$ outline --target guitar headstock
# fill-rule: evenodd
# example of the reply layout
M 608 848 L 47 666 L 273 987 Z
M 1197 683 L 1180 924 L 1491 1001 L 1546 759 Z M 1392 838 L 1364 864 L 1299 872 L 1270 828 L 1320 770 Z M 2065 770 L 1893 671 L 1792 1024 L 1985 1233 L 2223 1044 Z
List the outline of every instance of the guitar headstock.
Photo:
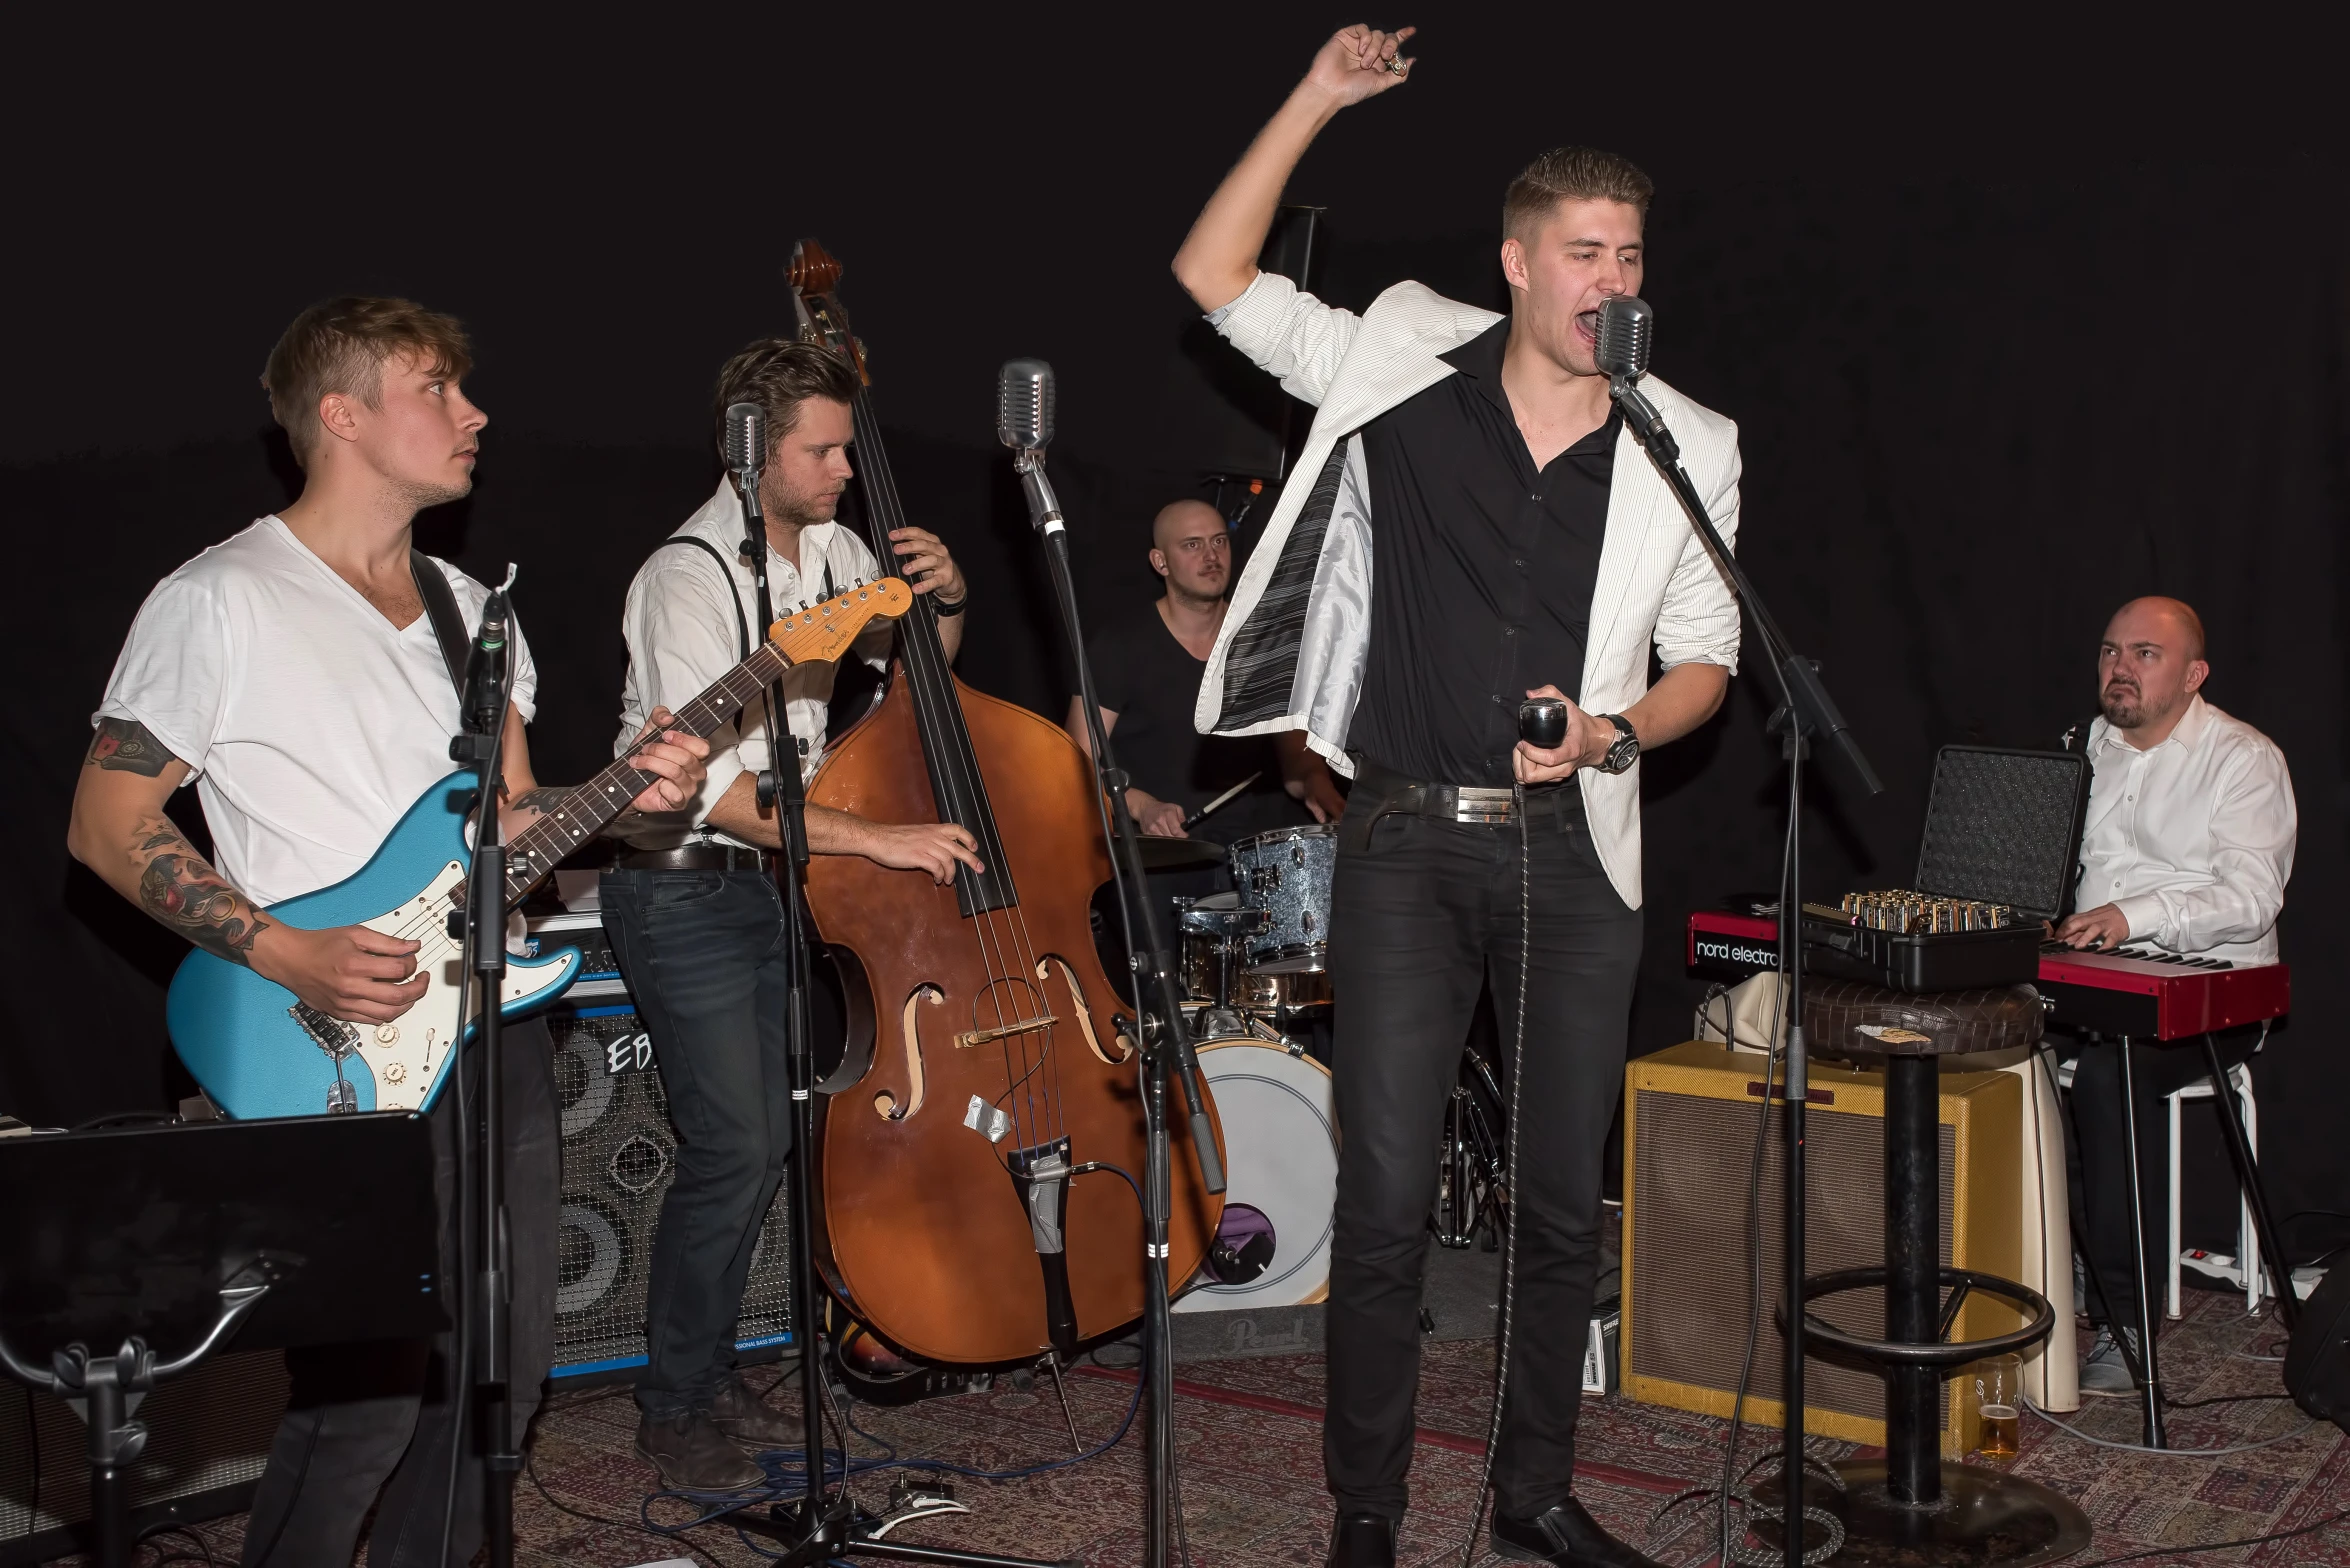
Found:
M 836 291 L 845 269 L 814 237 L 795 243 L 787 270 L 803 339 L 828 346 L 851 361 L 865 386 L 871 385 L 862 343 L 856 338 Z
M 901 618 L 910 610 L 915 598 L 904 580 L 891 577 L 857 587 L 802 611 L 778 619 L 768 630 L 769 639 L 791 664 L 839 661 L 871 621 Z

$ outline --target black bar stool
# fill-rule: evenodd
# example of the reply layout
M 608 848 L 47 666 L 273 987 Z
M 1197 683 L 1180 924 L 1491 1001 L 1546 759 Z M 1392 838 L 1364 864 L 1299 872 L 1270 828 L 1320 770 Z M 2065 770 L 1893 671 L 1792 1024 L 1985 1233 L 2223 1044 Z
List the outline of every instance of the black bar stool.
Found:
M 1852 982 L 1820 981 L 1806 987 L 1802 1013 L 1811 1051 L 1883 1068 L 1885 1265 L 1805 1277 L 1802 1301 L 1864 1288 L 1883 1288 L 1886 1324 L 1882 1340 L 1850 1335 L 1806 1310 L 1801 1328 L 1807 1340 L 1879 1364 L 1887 1383 L 1887 1457 L 1838 1464 L 1843 1490 L 1823 1496 L 1807 1489 L 1806 1502 L 1837 1514 L 1846 1541 L 1831 1563 L 2022 1568 L 2067 1556 L 2086 1545 L 2091 1531 L 2085 1515 L 2063 1495 L 2028 1479 L 1940 1458 L 1942 1381 L 1965 1363 L 2039 1344 L 2058 1327 L 2047 1299 L 2024 1285 L 1992 1274 L 1939 1263 L 1940 1157 L 1938 1126 L 1940 1057 L 2037 1045 L 2044 1009 L 2031 986 L 1916 994 Z M 2021 1327 L 1982 1339 L 1953 1343 L 1948 1338 L 1966 1299 L 1977 1292 L 2011 1303 L 2026 1320 Z

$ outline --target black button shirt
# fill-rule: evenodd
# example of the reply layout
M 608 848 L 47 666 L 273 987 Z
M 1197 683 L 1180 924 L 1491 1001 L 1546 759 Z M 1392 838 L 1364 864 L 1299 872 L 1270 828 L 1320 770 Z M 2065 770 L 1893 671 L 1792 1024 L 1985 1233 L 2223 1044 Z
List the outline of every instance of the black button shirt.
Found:
M 1510 324 L 1507 318 L 1443 358 L 1458 371 L 1363 427 L 1373 531 L 1372 609 L 1366 675 L 1347 744 L 1390 769 L 1422 780 L 1507 788 L 1520 704 L 1526 689 L 1549 684 L 1578 699 L 1590 611 L 1605 530 L 1619 414 L 1537 470 L 1503 391 L 1501 373 Z

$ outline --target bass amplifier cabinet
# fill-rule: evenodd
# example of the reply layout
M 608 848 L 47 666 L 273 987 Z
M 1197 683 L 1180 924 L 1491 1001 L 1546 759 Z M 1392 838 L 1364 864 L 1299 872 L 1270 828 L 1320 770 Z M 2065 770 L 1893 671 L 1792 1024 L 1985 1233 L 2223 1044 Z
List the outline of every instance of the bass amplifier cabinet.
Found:
M 1628 1064 L 1624 1128 L 1622 1388 L 1634 1400 L 1720 1416 L 1731 1413 L 1747 1334 L 1753 1280 L 1748 1272 L 1749 1183 L 1765 1058 L 1692 1041 Z M 1943 1073 L 1940 1098 L 1941 1204 L 1939 1256 L 1943 1264 L 2019 1277 L 2021 1089 L 2012 1073 Z M 1814 1062 L 1808 1081 L 1806 1272 L 1883 1265 L 1883 1075 Z M 1785 1344 L 1774 1318 L 1784 1298 L 1782 1122 L 1775 1107 L 1767 1133 L 1760 1189 L 1762 1316 L 1745 1407 L 1746 1419 L 1770 1427 L 1783 1423 Z M 1869 1364 L 1814 1347 L 1806 1368 L 1806 1431 L 1867 1444 L 1884 1443 L 1885 1383 Z M 1847 1332 L 1881 1338 L 1885 1329 L 1882 1291 L 1871 1289 L 1821 1299 L 1812 1310 Z M 1975 1294 L 1963 1306 L 1951 1337 L 1970 1340 L 2014 1328 L 2021 1318 L 2003 1304 Z M 1972 1440 L 1959 1430 L 1956 1380 L 1942 1418 L 1947 1443 Z
M 136 1413 L 151 1435 L 130 1476 L 133 1529 L 216 1518 L 248 1509 L 286 1402 L 288 1384 L 279 1352 L 222 1353 L 148 1395 Z M 0 1379 L 0 1568 L 41 1563 L 87 1549 L 88 1487 L 85 1428 L 61 1400 Z
M 561 1133 L 561 1222 L 553 1378 L 560 1387 L 630 1379 L 645 1362 L 644 1317 L 650 1255 L 660 1205 L 675 1172 L 675 1144 L 652 1046 L 591 912 L 530 921 L 537 946 L 580 945 L 590 964 L 550 1016 Z M 735 1337 L 744 1361 L 772 1359 L 791 1343 L 788 1179 L 779 1188 L 756 1243 Z

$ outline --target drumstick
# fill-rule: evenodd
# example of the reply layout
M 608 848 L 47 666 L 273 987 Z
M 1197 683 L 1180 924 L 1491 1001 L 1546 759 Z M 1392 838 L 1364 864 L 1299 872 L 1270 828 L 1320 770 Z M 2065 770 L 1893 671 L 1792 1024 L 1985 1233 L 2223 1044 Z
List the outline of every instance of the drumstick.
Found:
M 1245 790 L 1262 776 L 1262 769 L 1233 786 L 1184 819 L 1181 825 L 1186 832 L 1210 814 L 1229 802 Z

